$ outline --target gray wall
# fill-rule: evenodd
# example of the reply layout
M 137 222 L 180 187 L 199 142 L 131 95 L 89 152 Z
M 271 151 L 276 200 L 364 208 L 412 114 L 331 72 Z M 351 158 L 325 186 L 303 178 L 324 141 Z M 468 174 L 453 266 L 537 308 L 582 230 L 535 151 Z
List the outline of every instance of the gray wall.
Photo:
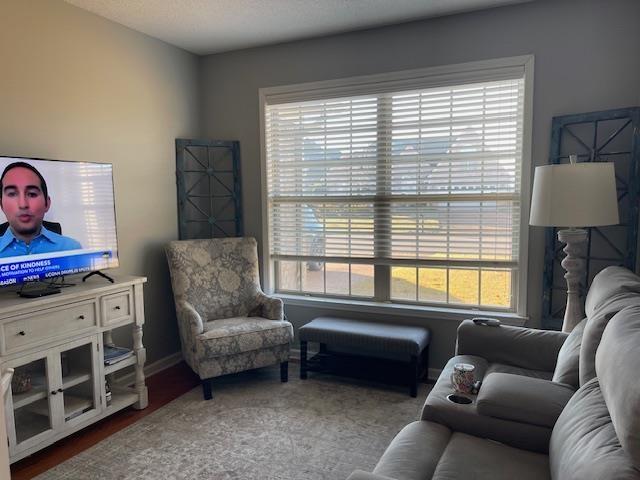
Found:
M 116 209 L 121 268 L 115 273 L 145 275 L 149 278 L 146 288 L 146 321 L 144 339 L 150 363 L 177 351 L 179 346 L 166 264 L 162 248 L 166 241 L 177 238 L 174 138 L 198 135 L 198 58 L 193 55 L 57 0 L 2 0 L 0 23 L 0 155 L 30 156 L 81 161 L 111 162 L 114 166 Z
M 637 24 L 640 17 L 640 2 L 633 0 L 579 1 L 539 0 L 531 3 L 358 32 L 204 57 L 201 61 L 200 89 L 203 103 L 201 124 L 206 137 L 217 139 L 238 139 L 241 143 L 245 222 L 246 233 L 261 239 L 260 158 L 258 98 L 258 88 L 297 83 L 527 54 L 535 54 L 533 157 L 535 165 L 546 163 L 549 146 L 549 135 L 552 116 L 631 106 L 640 104 L 640 29 Z M 528 285 L 530 324 L 537 325 L 540 310 L 543 261 L 543 230 L 534 227 L 530 233 L 529 281 Z M 433 331 L 432 366 L 441 366 L 453 351 L 456 322 L 423 320 Z M 321 313 L 346 313 L 300 307 L 287 307 L 287 314 L 297 326 Z
M 147 275 L 145 342 L 150 362 L 179 350 L 167 270 L 162 248 L 166 241 L 177 237 L 174 138 L 196 136 L 241 140 L 246 233 L 261 238 L 259 148 L 258 88 L 533 53 L 536 58 L 533 153 L 536 164 L 545 163 L 548 149 L 550 122 L 554 115 L 629 106 L 640 104 L 640 31 L 636 24 L 640 14 L 640 1 L 544 1 L 366 31 L 200 58 L 57 0 L 3 0 L 0 25 L 0 154 L 113 163 L 121 266 L 119 273 Z M 530 278 L 530 312 L 535 323 L 539 311 L 542 264 L 542 231 L 535 229 L 531 231 Z M 432 365 L 441 366 L 452 351 L 456 322 L 421 320 L 433 329 Z M 288 314 L 297 326 L 322 313 L 346 313 L 289 306 Z

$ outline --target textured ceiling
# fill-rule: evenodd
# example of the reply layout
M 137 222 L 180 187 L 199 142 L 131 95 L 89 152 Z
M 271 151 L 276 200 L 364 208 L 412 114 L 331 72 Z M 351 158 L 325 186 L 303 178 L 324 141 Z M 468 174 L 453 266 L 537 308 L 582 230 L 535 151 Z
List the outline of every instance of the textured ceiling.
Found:
M 202 55 L 271 44 L 392 24 L 468 11 L 526 2 L 532 0 L 64 0 L 71 4 L 194 53 Z

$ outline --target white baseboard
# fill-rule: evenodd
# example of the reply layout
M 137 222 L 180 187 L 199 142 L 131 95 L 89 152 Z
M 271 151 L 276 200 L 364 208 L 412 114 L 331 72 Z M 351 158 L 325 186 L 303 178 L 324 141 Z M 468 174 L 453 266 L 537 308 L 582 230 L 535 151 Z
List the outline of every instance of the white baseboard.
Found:
M 183 360 L 182 354 L 180 351 L 160 359 L 150 364 L 144 366 L 144 370 L 145 378 L 171 367 L 179 363 Z M 135 372 L 130 372 L 130 373 L 117 377 L 117 382 L 126 385 L 131 385 L 135 383 Z
M 439 377 L 443 369 L 429 368 L 428 371 L 428 380 L 435 382 Z M 300 362 L 300 349 L 291 348 L 290 353 L 290 359 Z M 308 351 L 309 356 L 318 352 L 310 348 Z
M 145 377 L 148 377 L 161 371 L 171 367 L 183 361 L 182 352 L 177 352 L 145 366 L 144 369 Z M 131 372 L 116 378 L 118 382 L 127 385 L 132 385 L 135 381 L 135 372 Z M 435 382 L 439 377 L 443 369 L 432 368 L 428 368 L 428 380 Z M 300 350 L 292 348 L 290 351 L 290 359 L 299 362 L 300 360 Z M 318 353 L 312 349 L 309 349 L 309 354 L 313 354 Z

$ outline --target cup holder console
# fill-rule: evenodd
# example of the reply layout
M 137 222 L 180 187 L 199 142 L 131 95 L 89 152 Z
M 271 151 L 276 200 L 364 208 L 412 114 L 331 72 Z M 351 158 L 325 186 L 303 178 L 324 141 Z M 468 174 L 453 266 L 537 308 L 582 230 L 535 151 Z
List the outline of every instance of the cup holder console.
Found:
M 461 395 L 455 394 L 449 394 L 446 398 L 447 398 L 447 400 L 453 403 L 466 405 L 467 404 L 471 404 L 472 400 L 469 398 Z

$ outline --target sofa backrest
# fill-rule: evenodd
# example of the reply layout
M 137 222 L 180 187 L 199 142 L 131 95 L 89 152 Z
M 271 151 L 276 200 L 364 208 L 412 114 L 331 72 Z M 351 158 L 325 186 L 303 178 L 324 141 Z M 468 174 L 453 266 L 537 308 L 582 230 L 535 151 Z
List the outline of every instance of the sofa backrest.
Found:
M 634 305 L 640 305 L 640 277 L 623 267 L 607 267 L 595 276 L 588 292 L 585 304 L 585 312 L 588 319 L 585 326 L 580 347 L 579 374 L 580 385 L 583 385 L 596 376 L 595 362 L 596 352 L 606 325 L 614 315 L 626 307 Z
M 596 357 L 596 369 L 600 387 L 619 441 L 636 467 L 640 468 L 640 310 L 640 306 L 633 306 L 625 309 L 614 316 L 605 330 Z
M 640 405 L 640 388 L 637 380 L 640 373 L 640 315 L 640 307 L 628 307 L 617 314 L 609 321 L 598 350 L 596 362 L 597 376 L 583 385 L 569 401 L 555 424 L 550 441 L 549 455 L 551 478 L 555 480 L 592 480 L 601 479 L 640 480 L 640 419 L 637 415 Z

